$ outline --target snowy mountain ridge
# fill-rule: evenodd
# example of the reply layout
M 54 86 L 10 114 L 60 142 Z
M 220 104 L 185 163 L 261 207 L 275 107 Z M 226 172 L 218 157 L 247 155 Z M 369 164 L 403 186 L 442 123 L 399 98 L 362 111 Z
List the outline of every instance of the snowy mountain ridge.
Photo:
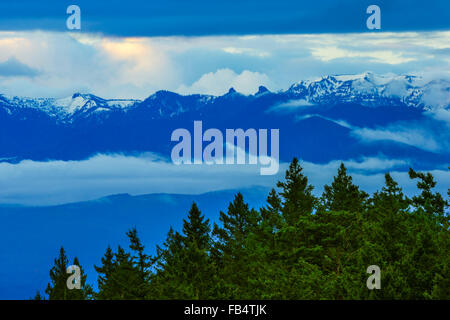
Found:
M 358 103 L 365 106 L 378 106 L 403 105 L 430 110 L 438 108 L 448 108 L 450 104 L 450 81 L 441 79 L 427 82 L 419 77 L 410 75 L 377 75 L 367 72 L 362 74 L 350 75 L 330 75 L 315 80 L 301 81 L 293 85 L 285 91 L 271 92 L 264 87 L 260 87 L 257 93 L 246 97 L 259 98 L 269 94 L 278 95 L 281 100 L 304 100 L 310 104 L 331 105 L 339 103 Z M 32 98 L 0 95 L 0 105 L 9 115 L 19 113 L 24 109 L 32 109 L 42 111 L 50 116 L 66 122 L 72 122 L 75 117 L 87 117 L 93 114 L 103 113 L 113 111 L 126 111 L 131 108 L 144 105 L 152 109 L 155 116 L 171 116 L 188 111 L 188 107 L 182 103 L 189 99 L 189 105 L 198 110 L 220 98 L 228 98 L 238 95 L 245 97 L 231 88 L 229 92 L 222 96 L 216 96 L 196 94 L 187 96 L 183 96 L 169 91 L 158 91 L 144 100 L 130 99 L 104 99 L 92 94 L 86 94 L 76 93 L 69 97 L 60 99 L 52 98 Z
M 4 95 L 0 95 L 0 106 L 4 108 L 8 114 L 12 114 L 26 108 L 43 111 L 52 117 L 55 117 L 61 120 L 68 120 L 72 116 L 80 113 L 89 114 L 98 112 L 109 111 L 117 109 L 125 109 L 142 101 L 135 99 L 104 99 L 91 94 L 74 93 L 72 96 L 60 99 L 52 98 L 34 98 L 13 96 L 9 97 Z
M 419 107 L 426 109 L 445 108 L 450 105 L 450 81 L 441 79 L 427 82 L 421 78 L 411 75 L 377 75 L 367 72 L 362 74 L 327 76 L 317 80 L 309 81 L 301 81 L 291 86 L 288 90 L 309 102 L 315 104 L 326 104 L 340 102 L 354 102 L 369 106 L 403 104 L 408 106 Z

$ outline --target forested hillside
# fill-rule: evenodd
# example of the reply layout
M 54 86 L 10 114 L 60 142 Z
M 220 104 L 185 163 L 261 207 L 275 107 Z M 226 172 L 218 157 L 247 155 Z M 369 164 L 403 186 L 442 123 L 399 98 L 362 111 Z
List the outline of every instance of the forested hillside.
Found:
M 158 246 L 156 255 L 148 255 L 135 227 L 127 232 L 130 241 L 129 248 L 108 248 L 95 267 L 98 274 L 98 291 L 94 291 L 86 280 L 88 276 L 92 279 L 97 275 L 87 275 L 82 271 L 80 290 L 67 288 L 67 267 L 71 264 L 81 265 L 77 258 L 69 262 L 63 247 L 50 272 L 50 284 L 38 293 L 34 299 L 276 299 L 450 299 L 450 224 L 447 200 L 433 190 L 437 183 L 431 174 L 409 170 L 409 177 L 417 181 L 418 193 L 411 198 L 405 196 L 400 187 L 387 172 L 384 187 L 370 196 L 354 184 L 343 163 L 330 185 L 325 186 L 321 198 L 316 198 L 299 162 L 294 158 L 285 176 L 268 195 L 266 206 L 258 210 L 249 208 L 240 192 L 231 200 L 227 212 L 220 212 L 220 224 L 211 223 L 194 202 L 183 223 L 182 230 L 168 230 L 166 241 Z M 365 271 L 369 265 L 378 265 L 381 271 L 381 290 L 369 290 L 365 283 L 370 274 Z

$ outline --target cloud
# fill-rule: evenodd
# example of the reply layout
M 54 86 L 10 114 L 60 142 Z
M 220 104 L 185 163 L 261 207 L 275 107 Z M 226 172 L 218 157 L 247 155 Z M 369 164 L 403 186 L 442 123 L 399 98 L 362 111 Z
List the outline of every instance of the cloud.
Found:
M 176 165 L 153 154 L 144 154 L 139 156 L 109 155 L 98 155 L 84 161 L 57 161 L 41 162 L 26 160 L 16 164 L 0 163 L 0 203 L 37 204 L 54 204 L 95 199 L 108 195 L 122 193 L 138 194 L 159 193 L 171 193 L 194 194 L 217 190 L 249 187 L 254 185 L 269 186 L 275 185 L 277 176 L 260 176 L 260 165 Z M 281 172 L 286 168 L 282 167 Z
M 418 193 L 416 185 L 417 181 L 411 180 L 406 171 L 399 171 L 394 169 L 397 164 L 401 164 L 402 160 L 398 163 L 395 163 L 399 160 L 391 160 L 371 158 L 356 162 L 352 160 L 343 162 L 348 167 L 348 172 L 352 177 L 354 183 L 359 186 L 365 191 L 371 193 L 378 191 L 384 186 L 384 173 L 389 172 L 394 179 L 398 182 L 406 195 L 411 196 Z M 314 194 L 318 196 L 321 194 L 323 186 L 331 183 L 332 177 L 336 175 L 341 161 L 333 161 L 324 165 L 305 162 L 301 164 L 304 166 L 304 173 L 308 176 L 310 183 L 316 186 Z M 441 193 L 442 195 L 446 195 L 448 187 L 450 184 L 450 175 L 448 170 L 430 170 L 429 172 L 433 175 L 438 183 L 434 191 Z M 362 167 L 369 168 L 374 168 L 379 167 L 379 171 L 375 172 L 354 170 Z M 383 162 L 389 166 L 382 168 Z
M 275 105 L 271 107 L 266 111 L 269 112 L 279 111 L 283 112 L 289 112 L 296 111 L 304 107 L 309 107 L 314 105 L 308 101 L 304 99 L 298 99 L 296 100 L 291 100 L 287 102 Z
M 271 55 L 269 52 L 265 51 L 258 50 L 251 48 L 243 48 L 231 47 L 230 47 L 223 48 L 223 51 L 231 54 L 244 54 L 261 58 L 269 57 Z
M 391 170 L 399 167 L 403 167 L 409 164 L 409 160 L 397 159 L 390 159 L 383 157 L 364 157 L 357 161 L 352 159 L 345 161 L 346 167 L 351 171 L 356 172 L 379 171 Z M 340 165 L 341 161 L 331 161 L 328 165 L 335 168 Z
M 437 84 L 436 81 L 432 82 L 426 89 L 422 97 L 422 101 L 428 106 L 431 106 L 436 109 L 445 107 L 450 106 L 450 81 L 441 80 Z
M 307 114 L 300 116 L 296 116 L 295 119 L 296 121 L 300 121 L 311 118 L 312 117 L 317 117 L 325 120 L 330 121 L 339 125 L 346 128 L 354 130 L 360 129 L 358 127 L 350 125 L 349 123 L 343 120 L 335 119 L 318 114 L 312 113 L 314 114 Z
M 439 151 L 441 148 L 440 144 L 436 141 L 431 133 L 419 128 L 416 129 L 406 128 L 399 126 L 390 126 L 392 127 L 374 129 L 368 128 L 359 128 L 352 131 L 352 134 L 363 141 L 368 142 L 388 140 L 398 142 L 417 147 L 424 150 L 435 152 Z
M 438 110 L 429 111 L 428 110 L 427 115 L 430 116 L 435 119 L 443 121 L 447 123 L 447 125 L 450 125 L 450 110 L 442 109 L 436 109 Z
M 211 72 L 203 75 L 190 86 L 181 85 L 177 92 L 184 94 L 188 94 L 197 93 L 215 95 L 223 95 L 232 87 L 238 92 L 249 95 L 257 92 L 259 86 L 271 86 L 271 82 L 267 75 L 256 72 L 245 70 L 238 74 L 229 69 L 220 69 L 215 72 Z
M 288 88 L 291 84 L 303 80 L 312 79 L 332 74 L 348 74 L 361 73 L 369 70 L 375 73 L 418 74 L 425 72 L 429 74 L 449 73 L 450 59 L 444 54 L 435 54 L 436 50 L 450 48 L 450 32 L 378 33 L 263 35 L 243 36 L 165 37 L 111 37 L 84 31 L 80 33 L 60 32 L 5 32 L 0 31 L 0 62 L 12 58 L 41 73 L 33 77 L 0 77 L 0 93 L 11 95 L 64 98 L 78 91 L 89 92 L 105 98 L 145 98 L 158 90 L 164 90 L 203 93 L 223 94 L 232 86 L 246 94 L 254 93 L 257 89 L 256 83 L 264 85 L 275 91 Z M 403 90 L 400 83 L 393 91 Z M 338 48 L 328 53 L 327 48 Z M 394 52 L 394 56 L 387 54 L 382 52 Z
M 448 151 L 450 139 L 447 128 L 443 125 L 430 124 L 426 121 L 419 122 L 413 121 L 404 121 L 393 123 L 385 127 L 370 128 L 360 127 L 351 124 L 344 120 L 339 119 L 335 119 L 314 113 L 294 116 L 296 121 L 301 121 L 313 117 L 317 117 L 334 123 L 351 130 L 350 134 L 357 138 L 364 143 L 369 143 L 387 140 L 406 144 L 426 151 L 437 152 Z M 450 124 L 450 111 L 443 109 L 424 112 L 424 114 L 432 118 L 446 122 L 447 126 Z
M 312 55 L 322 61 L 327 62 L 337 59 L 346 58 L 369 58 L 370 61 L 378 63 L 399 64 L 413 61 L 417 60 L 415 58 L 402 56 L 403 54 L 388 50 L 376 50 L 372 51 L 358 50 L 352 50 L 335 47 L 320 46 L 312 49 Z
M 98 155 L 86 160 L 78 161 L 56 161 L 42 162 L 26 160 L 16 164 L 0 163 L 0 204 L 45 205 L 90 200 L 113 194 L 128 193 L 135 195 L 142 194 L 159 193 L 197 194 L 217 190 L 247 188 L 254 186 L 275 187 L 276 182 L 283 179 L 285 171 L 288 167 L 288 163 L 280 163 L 280 169 L 277 175 L 269 176 L 260 175 L 260 165 L 176 165 L 151 153 L 137 156 L 113 155 Z M 344 162 L 357 183 L 365 190 L 371 192 L 381 188 L 383 184 L 383 173 L 390 169 L 401 181 L 402 185 L 406 185 L 410 194 L 414 192 L 414 184 L 410 183 L 406 172 L 396 171 L 408 165 L 408 160 L 398 159 L 388 159 L 381 156 L 358 159 L 349 159 Z M 329 184 L 337 171 L 340 161 L 335 160 L 325 164 L 316 164 L 302 161 L 306 174 L 316 189 L 315 193 L 320 194 L 324 184 Z M 439 190 L 445 193 L 450 181 L 450 176 L 446 170 L 433 170 L 432 173 L 437 177 Z
M 29 77 L 33 77 L 39 74 L 39 71 L 24 64 L 19 61 L 13 57 L 10 58 L 4 62 L 0 62 L 0 76 L 7 77 L 15 77 L 20 76 Z

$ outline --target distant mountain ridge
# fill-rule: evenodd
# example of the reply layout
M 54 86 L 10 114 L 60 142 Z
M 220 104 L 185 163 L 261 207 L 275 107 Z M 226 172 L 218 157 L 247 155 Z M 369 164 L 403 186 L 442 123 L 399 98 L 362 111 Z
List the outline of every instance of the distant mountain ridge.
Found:
M 430 109 L 436 107 L 423 100 L 429 90 L 442 90 L 450 93 L 450 83 L 446 80 L 436 80 L 423 83 L 418 77 L 410 75 L 392 76 L 380 76 L 368 72 L 363 74 L 327 76 L 318 80 L 308 81 L 299 81 L 286 90 L 273 93 L 283 98 L 302 99 L 315 104 L 332 104 L 346 102 L 358 102 L 368 106 L 405 104 L 404 105 Z M 61 121 L 71 121 L 82 115 L 86 116 L 95 113 L 121 110 L 125 112 L 129 109 L 138 108 L 141 104 L 156 108 L 162 116 L 170 116 L 187 111 L 182 105 L 181 100 L 190 100 L 196 104 L 205 106 L 224 96 L 238 93 L 232 87 L 229 92 L 222 96 L 195 94 L 184 96 L 173 92 L 161 90 L 151 95 L 146 100 L 132 99 L 106 99 L 90 94 L 76 93 L 69 97 L 61 99 L 49 98 L 8 97 L 0 94 L 0 107 L 9 114 L 16 113 L 28 108 L 42 111 Z M 261 86 L 255 94 L 250 96 L 259 97 L 263 94 L 271 92 L 266 88 Z M 448 104 L 439 106 L 448 108 Z M 167 103 L 175 101 L 175 109 L 172 103 Z M 181 98 L 178 102 L 175 97 Z
M 195 195 L 171 194 L 151 194 L 136 196 L 125 194 L 108 196 L 100 199 L 54 206 L 43 206 L 33 207 L 0 205 L 0 233 L 2 237 L 0 244 L 0 257 L 2 264 L 0 271 L 0 299 L 27 299 L 37 287 L 45 287 L 48 282 L 48 273 L 54 254 L 62 246 L 79 257 L 90 276 L 89 281 L 95 285 L 93 266 L 99 263 L 98 259 L 109 245 L 114 248 L 118 245 L 129 246 L 124 232 L 136 226 L 148 251 L 153 254 L 156 245 L 162 243 L 170 227 L 180 230 L 193 201 L 197 203 L 203 214 L 214 222 L 218 222 L 220 210 L 225 211 L 236 193 L 240 191 L 251 208 L 258 209 L 266 204 L 265 200 L 270 190 L 268 188 L 254 187 L 249 189 L 216 191 Z M 27 271 L 31 276 L 22 277 Z M 33 261 L 31 271 L 29 261 Z M 22 237 L 17 237 L 19 231 Z
M 449 161 L 448 151 L 421 148 L 403 139 L 377 139 L 368 142 L 354 135 L 355 128 L 363 128 L 372 130 L 413 121 L 428 125 L 427 130 L 439 132 L 446 130 L 441 122 L 427 116 L 427 112 L 443 109 L 448 110 L 450 103 L 450 83 L 446 80 L 435 80 L 427 82 L 415 76 L 403 75 L 380 76 L 370 73 L 355 75 L 328 76 L 312 81 L 300 81 L 284 91 L 272 92 L 263 86 L 253 95 L 244 95 L 231 88 L 226 94 L 219 96 L 197 94 L 183 95 L 168 91 L 158 91 L 143 100 L 131 99 L 104 99 L 91 94 L 76 94 L 64 99 L 40 98 L 36 99 L 0 96 L 0 161 L 17 162 L 25 159 L 40 160 L 82 160 L 99 153 L 128 153 L 153 152 L 168 157 L 173 146 L 169 136 L 177 128 L 191 129 L 194 120 L 202 120 L 205 128 L 217 128 L 223 130 L 227 128 L 280 128 L 280 156 L 282 161 L 289 161 L 294 156 L 300 156 L 305 160 L 322 163 L 337 159 L 346 159 L 381 155 L 392 158 L 407 158 L 420 165 L 442 165 Z
M 342 102 L 359 102 L 367 106 L 404 104 L 408 106 L 427 108 L 433 107 L 426 104 L 423 98 L 430 86 L 438 86 L 439 84 L 435 82 L 429 82 L 420 87 L 417 77 L 408 75 L 402 76 L 378 76 L 371 73 L 366 73 L 359 75 L 328 76 L 316 81 L 302 81 L 291 86 L 288 91 L 295 93 L 299 97 L 303 97 L 308 101 L 318 104 Z M 447 90 L 450 86 L 450 83 L 445 83 Z
M 141 101 L 136 99 L 104 99 L 91 94 L 86 94 L 76 93 L 71 96 L 63 99 L 48 98 L 44 98 L 10 97 L 0 95 L 0 104 L 8 114 L 18 113 L 22 110 L 27 108 L 45 112 L 50 116 L 63 121 L 70 121 L 77 115 L 82 113 L 87 114 L 104 111 L 108 111 L 116 109 L 124 109 Z

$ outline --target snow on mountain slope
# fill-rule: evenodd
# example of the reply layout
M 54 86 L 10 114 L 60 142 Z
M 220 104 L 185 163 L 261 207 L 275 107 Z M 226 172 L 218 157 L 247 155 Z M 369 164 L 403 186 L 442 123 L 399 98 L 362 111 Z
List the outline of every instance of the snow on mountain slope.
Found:
M 33 109 L 43 111 L 52 117 L 56 117 L 60 120 L 66 120 L 70 121 L 73 116 L 78 113 L 85 113 L 107 111 L 118 109 L 125 109 L 141 101 L 140 100 L 132 99 L 104 99 L 91 94 L 85 94 L 75 93 L 72 96 L 60 99 L 50 98 L 33 98 L 12 96 L 14 97 L 0 95 L 0 105 L 6 110 L 9 115 L 24 109 Z
M 221 96 L 195 95 L 182 95 L 168 91 L 157 91 L 144 100 L 108 100 L 89 94 L 76 94 L 64 99 L 5 97 L 0 94 L 0 162 L 16 163 L 24 159 L 42 161 L 50 159 L 67 160 L 81 160 L 102 153 L 131 153 L 152 152 L 165 156 L 170 154 L 171 144 L 170 135 L 176 128 L 191 128 L 194 120 L 203 120 L 205 127 L 222 129 L 231 128 L 282 128 L 280 156 L 281 161 L 289 161 L 300 152 L 303 160 L 322 163 L 338 159 L 355 159 L 362 156 L 374 157 L 380 154 L 393 159 L 404 158 L 411 160 L 416 167 L 448 165 L 449 153 L 448 119 L 449 83 L 444 80 L 427 82 L 412 76 L 379 76 L 367 73 L 360 75 L 329 76 L 313 81 L 301 81 L 284 91 L 272 92 L 261 86 L 254 95 L 244 95 L 233 89 Z M 427 111 L 437 107 L 439 112 Z
M 301 81 L 291 86 L 288 91 L 300 98 L 304 99 L 309 102 L 317 104 L 332 104 L 346 102 L 354 102 L 369 106 L 386 105 L 394 105 L 403 104 L 409 106 L 420 107 L 425 109 L 446 108 L 450 105 L 450 82 L 447 80 L 437 80 L 426 83 L 420 77 L 408 75 L 378 75 L 368 72 L 363 74 L 351 75 L 347 75 L 327 76 L 317 80 L 311 81 Z
M 361 74 L 328 76 L 312 81 L 301 81 L 292 85 L 288 90 L 275 93 L 280 99 L 303 100 L 307 103 L 325 105 L 335 105 L 339 103 L 355 103 L 367 106 L 399 106 L 403 105 L 428 110 L 433 110 L 443 108 L 448 109 L 450 104 L 450 81 L 442 79 L 426 82 L 420 77 L 409 75 L 376 75 L 369 72 Z M 31 109 L 40 110 L 57 119 L 66 122 L 70 122 L 79 117 L 87 117 L 92 114 L 105 113 L 109 111 L 120 110 L 126 111 L 133 107 L 143 106 L 151 112 L 152 118 L 165 117 L 172 117 L 181 113 L 198 110 L 215 102 L 218 97 L 207 95 L 196 95 L 184 96 L 168 91 L 158 91 L 143 101 L 132 99 L 104 99 L 91 94 L 83 94 L 77 93 L 64 99 L 44 98 L 11 97 L 0 95 L 0 106 L 9 114 L 19 113 L 24 109 Z M 261 89 L 251 97 L 261 98 L 270 92 L 266 89 Z M 238 93 L 233 88 L 230 92 L 219 98 L 229 98 Z

